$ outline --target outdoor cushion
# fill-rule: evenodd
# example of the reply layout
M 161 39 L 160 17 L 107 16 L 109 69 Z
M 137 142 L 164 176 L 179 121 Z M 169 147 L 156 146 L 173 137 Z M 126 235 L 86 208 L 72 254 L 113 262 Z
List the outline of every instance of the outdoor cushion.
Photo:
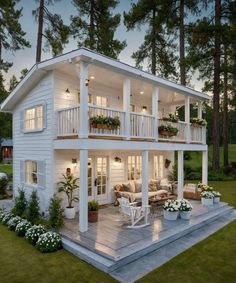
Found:
M 149 191 L 157 191 L 159 189 L 160 181 L 159 180 L 151 179 L 149 182 L 149 186 L 148 184 L 149 188 Z
M 133 183 L 135 183 L 135 193 L 140 193 L 142 190 L 142 184 L 140 180 L 137 180 Z
M 135 186 L 134 181 L 131 180 L 131 181 L 124 183 L 122 185 L 124 189 L 124 191 L 130 192 L 134 193 L 135 191 Z

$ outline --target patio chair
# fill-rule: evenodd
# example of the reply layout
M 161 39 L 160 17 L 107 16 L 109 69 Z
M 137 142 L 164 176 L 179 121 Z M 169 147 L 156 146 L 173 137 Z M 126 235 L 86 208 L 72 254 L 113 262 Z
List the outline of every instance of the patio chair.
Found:
M 146 226 L 150 224 L 148 221 L 148 215 L 150 212 L 150 207 L 149 205 L 143 206 L 136 206 L 137 204 L 136 202 L 130 203 L 128 199 L 123 197 L 118 199 L 120 206 L 120 210 L 123 215 L 131 221 L 131 225 L 126 227 L 129 228 L 141 228 Z M 137 224 L 142 220 L 144 220 L 144 223 L 142 224 Z

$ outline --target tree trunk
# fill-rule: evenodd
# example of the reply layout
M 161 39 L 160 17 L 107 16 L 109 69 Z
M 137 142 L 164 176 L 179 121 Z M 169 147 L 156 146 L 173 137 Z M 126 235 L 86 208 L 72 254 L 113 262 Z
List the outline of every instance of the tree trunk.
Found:
M 96 50 L 95 45 L 95 32 L 94 15 L 94 2 L 92 1 L 89 2 L 91 3 L 90 10 L 90 20 L 89 37 L 90 44 L 89 48 L 92 50 Z
M 40 62 L 41 60 L 42 44 L 43 28 L 44 9 L 44 0 L 40 0 L 39 12 L 38 19 L 38 30 L 37 41 L 36 58 L 36 63 Z
M 224 91 L 223 110 L 223 139 L 224 157 L 224 167 L 227 167 L 228 165 L 228 124 L 228 75 L 227 68 L 228 60 L 227 47 L 225 43 L 224 48 L 224 63 L 225 67 L 224 76 Z
M 212 166 L 213 170 L 218 170 L 220 166 L 220 162 L 219 147 L 220 144 L 219 139 L 219 109 L 220 87 L 220 48 L 221 44 L 220 39 L 220 35 L 221 13 L 221 0 L 215 0 L 215 45 L 214 68 L 214 72 L 213 93 L 213 137 L 212 135 L 213 141 L 213 153 Z
M 186 85 L 186 76 L 185 57 L 185 36 L 184 17 L 184 4 L 185 6 L 184 0 L 180 0 L 180 4 L 179 19 L 179 44 L 180 48 L 179 52 L 180 62 L 180 77 L 181 83 L 182 85 Z
M 156 40 L 155 33 L 156 35 L 155 24 L 156 11 L 157 10 L 153 9 L 152 22 L 152 48 L 151 46 L 152 50 L 152 52 L 151 59 L 152 57 L 151 66 L 151 70 L 152 74 L 156 75 Z

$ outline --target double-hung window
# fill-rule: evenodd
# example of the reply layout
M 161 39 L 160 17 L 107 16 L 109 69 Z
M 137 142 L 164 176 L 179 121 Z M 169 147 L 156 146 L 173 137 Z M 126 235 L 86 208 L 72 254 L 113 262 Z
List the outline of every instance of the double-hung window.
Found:
M 25 183 L 28 184 L 33 185 L 37 185 L 38 183 L 38 168 L 37 161 L 27 160 L 25 162 Z
M 43 105 L 39 105 L 31 108 L 26 109 L 24 115 L 24 131 L 26 132 L 37 131 L 41 131 L 43 128 L 43 114 L 44 109 Z
M 164 176 L 164 156 L 162 155 L 155 155 L 154 158 L 154 179 L 162 179 Z
M 127 164 L 128 170 L 128 180 L 136 180 L 141 178 L 142 170 L 142 158 L 141 156 L 131 155 L 133 156 L 128 156 L 128 160 Z

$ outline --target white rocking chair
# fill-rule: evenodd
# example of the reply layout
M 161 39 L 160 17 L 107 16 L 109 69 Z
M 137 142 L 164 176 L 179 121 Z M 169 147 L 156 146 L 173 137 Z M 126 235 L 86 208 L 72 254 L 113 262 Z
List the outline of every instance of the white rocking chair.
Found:
M 118 199 L 120 206 L 120 210 L 122 214 L 130 220 L 131 220 L 131 225 L 126 227 L 129 228 L 141 228 L 151 224 L 148 221 L 148 215 L 150 212 L 150 205 L 137 207 L 136 205 L 137 203 L 136 202 L 130 203 L 128 199 L 123 197 L 122 198 L 118 198 Z M 136 224 L 139 222 L 144 219 L 144 223 L 142 224 Z

